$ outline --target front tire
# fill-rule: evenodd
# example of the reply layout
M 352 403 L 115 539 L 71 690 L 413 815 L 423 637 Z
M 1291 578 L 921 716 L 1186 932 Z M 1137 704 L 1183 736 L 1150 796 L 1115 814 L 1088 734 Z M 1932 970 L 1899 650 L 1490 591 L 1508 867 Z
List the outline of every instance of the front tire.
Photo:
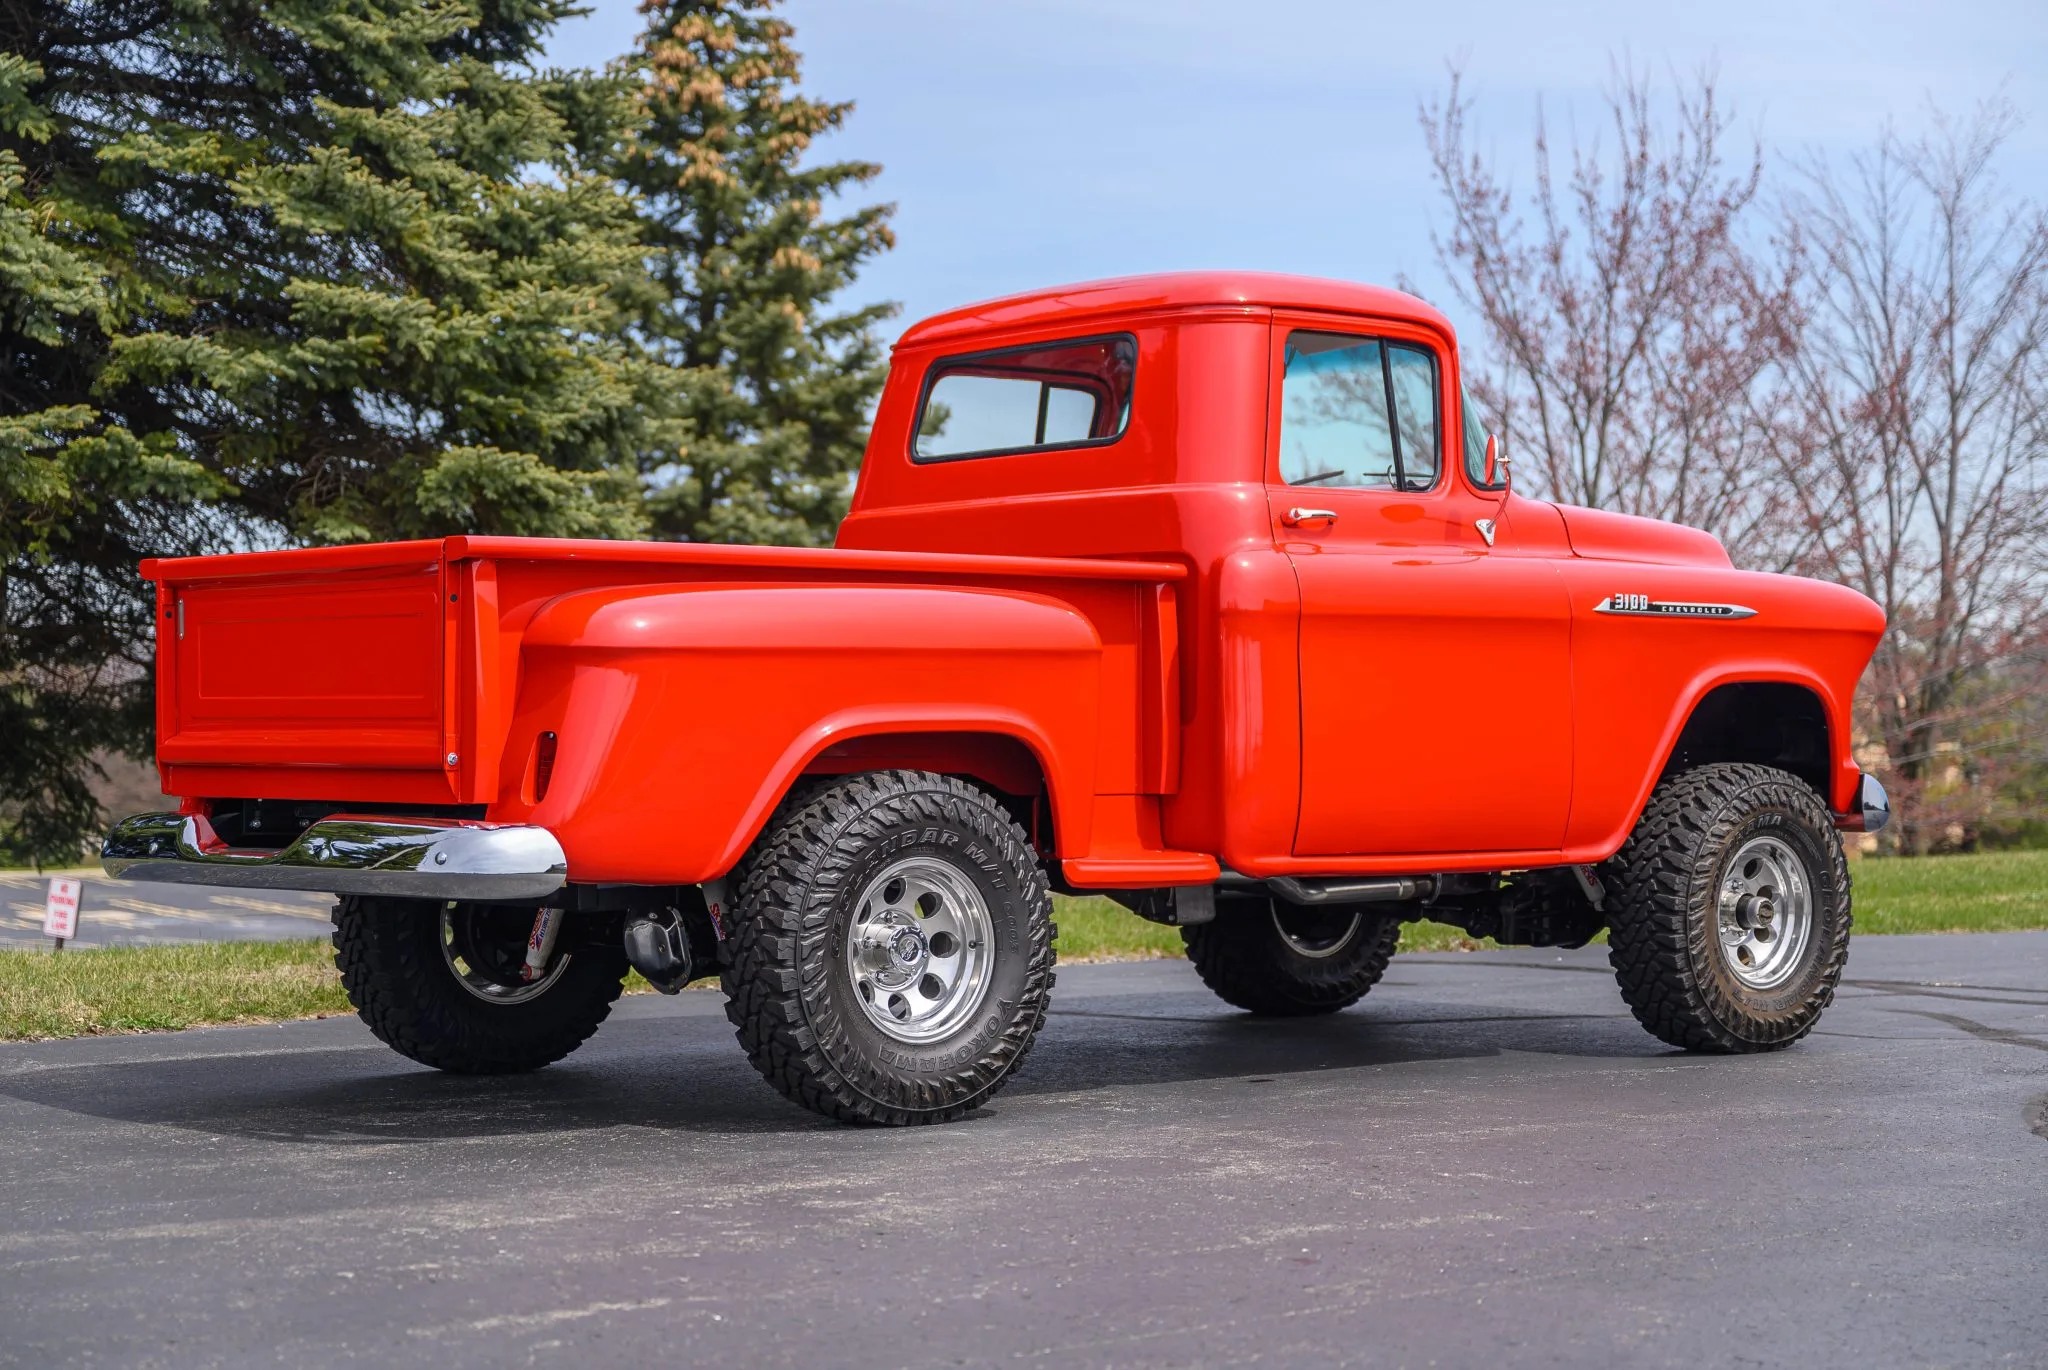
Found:
M 1700 1052 L 1743 1053 L 1783 1049 L 1808 1033 L 1832 999 L 1846 957 L 1852 919 L 1849 875 L 1839 839 L 1820 796 L 1794 775 L 1762 765 L 1721 763 L 1685 772 L 1660 784 L 1633 835 L 1609 865 L 1610 958 L 1625 999 L 1643 1027 L 1673 1046 Z
M 557 951 L 539 979 L 526 984 L 519 974 L 536 908 L 350 896 L 339 901 L 332 914 L 335 958 L 347 994 L 362 1020 L 380 1040 L 414 1061 L 455 1074 L 507 1074 L 535 1070 L 568 1055 L 596 1031 L 621 993 L 628 966 L 621 948 L 588 946 Z
M 901 1125 L 946 1122 L 984 1104 L 1021 1064 L 1042 1024 L 1054 977 L 1050 888 L 1023 830 L 990 795 L 958 779 L 915 771 L 886 771 L 851 777 L 783 806 L 738 870 L 737 919 L 725 981 L 730 1019 L 752 1062 L 769 1083 L 794 1102 L 840 1121 Z
M 1226 1003 L 1260 1016 L 1293 1017 L 1333 1013 L 1356 1003 L 1380 980 L 1399 941 L 1399 919 L 1354 908 L 1299 907 L 1275 899 L 1220 899 L 1215 920 L 1182 928 L 1186 953 L 1204 982 Z

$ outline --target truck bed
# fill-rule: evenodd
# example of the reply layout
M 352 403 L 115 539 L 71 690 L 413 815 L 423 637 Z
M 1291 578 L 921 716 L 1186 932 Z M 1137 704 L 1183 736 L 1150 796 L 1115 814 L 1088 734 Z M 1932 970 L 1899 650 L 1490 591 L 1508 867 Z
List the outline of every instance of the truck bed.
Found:
M 519 760 L 507 758 L 507 731 L 518 703 L 523 631 L 545 604 L 577 591 L 638 587 L 901 584 L 1000 588 L 1060 599 L 1095 622 L 1104 643 L 1104 694 L 1130 734 L 1142 731 L 1139 714 L 1151 713 L 1150 742 L 1133 740 L 1137 762 L 1158 772 L 1171 764 L 1173 591 L 1187 569 L 1166 562 L 460 536 L 440 540 L 148 561 L 142 573 L 157 584 L 159 628 L 158 758 L 165 792 L 188 797 L 286 799 L 380 806 L 490 806 L 500 799 Z M 1139 679 L 1150 661 L 1150 704 Z

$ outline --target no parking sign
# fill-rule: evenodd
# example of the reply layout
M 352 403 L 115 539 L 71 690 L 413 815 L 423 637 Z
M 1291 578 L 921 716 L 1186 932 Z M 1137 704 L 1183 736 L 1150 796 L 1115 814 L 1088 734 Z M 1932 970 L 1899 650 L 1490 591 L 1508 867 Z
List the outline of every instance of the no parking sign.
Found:
M 82 882 L 76 879 L 54 878 L 49 882 L 43 927 L 44 934 L 56 939 L 60 949 L 63 942 L 76 936 L 82 886 Z

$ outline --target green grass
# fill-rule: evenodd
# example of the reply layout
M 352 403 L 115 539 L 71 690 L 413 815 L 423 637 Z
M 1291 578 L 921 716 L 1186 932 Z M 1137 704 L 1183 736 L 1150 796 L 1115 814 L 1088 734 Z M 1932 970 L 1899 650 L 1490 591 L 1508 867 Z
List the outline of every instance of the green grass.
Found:
M 1059 961 L 1067 964 L 1107 960 L 1132 959 L 1182 955 L 1182 939 L 1178 929 L 1141 920 L 1105 897 L 1056 898 L 1055 920 L 1058 930 L 1056 946 Z
M 0 1040 L 46 1038 L 313 1017 L 351 1012 L 340 988 L 326 941 L 307 941 L 69 950 L 0 951 Z M 1870 858 L 1853 862 L 1858 933 L 2048 930 L 2048 852 L 2017 852 L 1907 860 Z M 1058 900 L 1059 956 L 1064 963 L 1180 956 L 1180 932 L 1139 920 L 1105 898 Z M 1409 951 L 1466 950 L 1485 945 L 1444 924 L 1417 923 L 1404 926 L 1400 947 Z M 636 974 L 628 982 L 628 993 L 650 990 Z
M 2048 851 L 2015 851 L 1914 859 L 1868 858 L 1851 862 L 1856 933 L 1862 934 L 2035 930 L 2048 929 Z
M 1056 899 L 1057 944 L 1059 961 L 1064 964 L 1182 956 L 1183 948 L 1180 930 L 1140 920 L 1104 897 Z M 1434 922 L 1417 922 L 1403 926 L 1400 948 L 1412 951 L 1474 950 L 1493 944 L 1474 939 L 1459 929 Z
M 351 1012 L 333 966 L 331 949 L 321 940 L 110 948 L 80 951 L 0 951 L 0 1039 L 63 1037 L 95 1033 L 176 1029 L 207 1024 L 270 1021 Z

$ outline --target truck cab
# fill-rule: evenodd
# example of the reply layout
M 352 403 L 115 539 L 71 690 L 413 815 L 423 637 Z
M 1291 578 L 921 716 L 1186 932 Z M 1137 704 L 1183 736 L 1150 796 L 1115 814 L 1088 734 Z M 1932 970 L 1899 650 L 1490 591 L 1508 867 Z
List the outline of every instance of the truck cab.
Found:
M 849 514 L 828 551 L 476 538 L 147 563 L 160 602 L 159 758 L 180 812 L 132 818 L 106 844 L 116 874 L 334 890 L 343 970 L 369 1021 L 432 1018 L 393 1045 L 446 1068 L 531 1067 L 588 1036 L 590 1009 L 532 1047 L 493 1045 L 559 961 L 579 957 L 605 1007 L 629 960 L 662 986 L 720 968 L 749 1054 L 784 1092 L 836 1116 L 899 1123 L 952 1117 L 986 1099 L 1023 1054 L 1050 985 L 1050 890 L 1098 891 L 1183 930 L 1198 971 L 1229 1001 L 1256 1013 L 1321 1013 L 1355 1001 L 1379 977 L 1405 918 L 1436 917 L 1509 942 L 1575 945 L 1607 928 L 1625 993 L 1652 1032 L 1700 1050 L 1766 1050 L 1802 1036 L 1831 992 L 1848 932 L 1848 885 L 1833 831 L 1882 824 L 1885 797 L 1850 756 L 1852 692 L 1884 626 L 1876 606 L 1842 586 L 1739 570 L 1708 533 L 1526 497 L 1466 400 L 1452 327 L 1422 301 L 1372 286 L 1248 273 L 1189 273 L 1060 287 L 973 306 L 918 323 L 897 344 Z M 366 949 L 416 934 L 470 996 L 436 1019 Z
M 1773 763 L 1800 775 L 1848 819 L 1860 819 L 1860 771 L 1849 754 L 1851 692 L 1883 625 L 1876 608 L 1853 591 L 1805 580 L 1735 571 L 1716 539 L 1692 529 L 1520 496 L 1466 403 L 1451 325 L 1422 302 L 1390 290 L 1285 277 L 1200 273 L 1068 287 L 974 307 L 919 324 L 899 344 L 841 546 L 1157 559 L 1188 568 L 1175 592 L 1188 655 L 1180 686 L 1182 779 L 1158 804 L 1163 843 L 1260 875 L 1597 863 L 1616 851 L 1701 703 L 1721 688 L 1749 685 L 1712 711 L 1739 714 L 1743 740 L 1707 748 L 1719 758 Z

